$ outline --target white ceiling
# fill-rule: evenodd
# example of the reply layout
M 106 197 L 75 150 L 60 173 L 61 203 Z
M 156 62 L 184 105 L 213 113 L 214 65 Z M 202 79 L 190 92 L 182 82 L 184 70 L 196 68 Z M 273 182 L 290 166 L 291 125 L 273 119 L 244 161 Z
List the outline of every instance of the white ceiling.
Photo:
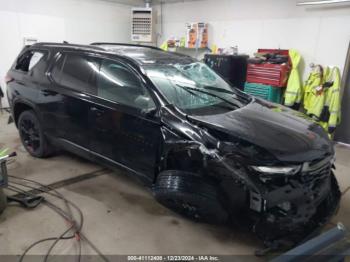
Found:
M 144 0 L 97 0 L 99 1 L 103 1 L 119 3 L 128 5 L 137 6 L 143 6 L 145 2 Z M 183 2 L 198 1 L 202 1 L 200 0 L 152 0 L 152 4 L 160 4 L 161 2 L 166 4 L 167 3 Z

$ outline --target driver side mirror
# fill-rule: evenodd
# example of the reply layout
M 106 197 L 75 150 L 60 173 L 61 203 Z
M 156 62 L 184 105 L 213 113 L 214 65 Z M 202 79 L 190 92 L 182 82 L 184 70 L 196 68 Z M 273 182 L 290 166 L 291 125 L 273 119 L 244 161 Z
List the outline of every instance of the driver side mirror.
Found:
M 154 116 L 157 110 L 155 105 L 153 101 L 149 96 L 141 95 L 135 99 L 135 104 L 137 108 L 141 109 L 141 113 L 146 116 Z
M 145 109 L 141 110 L 141 114 L 147 117 L 151 117 L 155 116 L 156 112 L 157 112 L 157 108 L 154 107 L 154 108 Z

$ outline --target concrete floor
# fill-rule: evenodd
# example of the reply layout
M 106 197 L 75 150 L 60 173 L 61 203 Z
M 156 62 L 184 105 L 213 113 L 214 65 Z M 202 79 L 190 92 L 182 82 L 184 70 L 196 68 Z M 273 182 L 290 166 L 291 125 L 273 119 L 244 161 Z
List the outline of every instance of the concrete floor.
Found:
M 95 177 L 60 188 L 59 191 L 81 208 L 85 217 L 83 232 L 104 254 L 114 255 L 120 254 L 193 254 L 240 255 L 252 255 L 255 250 L 262 247 L 260 242 L 251 235 L 238 229 L 195 223 L 181 217 L 163 207 L 156 202 L 149 191 L 127 176 L 122 172 L 113 172 L 100 166 L 77 157 L 66 153 L 47 159 L 36 159 L 29 156 L 21 145 L 17 130 L 13 124 L 7 125 L 8 114 L 0 114 L 0 147 L 7 147 L 19 153 L 15 161 L 9 165 L 9 174 L 16 176 L 34 179 L 42 183 L 48 184 L 81 175 L 97 172 Z M 56 237 L 66 230 L 67 226 L 64 221 L 45 205 L 41 205 L 33 210 L 28 210 L 15 206 L 10 206 L 0 217 L 0 255 L 19 255 L 33 242 L 46 237 Z M 336 175 L 343 191 L 350 186 L 350 149 L 337 145 L 337 166 Z M 337 215 L 332 219 L 332 223 L 341 222 L 350 229 L 350 192 L 343 196 L 340 209 Z M 77 246 L 74 240 L 60 242 L 53 251 L 54 254 L 76 254 Z M 29 254 L 46 254 L 48 244 L 42 244 L 33 249 Z M 96 254 L 89 246 L 83 245 L 82 254 Z M 52 199 L 56 204 L 61 202 L 56 199 Z

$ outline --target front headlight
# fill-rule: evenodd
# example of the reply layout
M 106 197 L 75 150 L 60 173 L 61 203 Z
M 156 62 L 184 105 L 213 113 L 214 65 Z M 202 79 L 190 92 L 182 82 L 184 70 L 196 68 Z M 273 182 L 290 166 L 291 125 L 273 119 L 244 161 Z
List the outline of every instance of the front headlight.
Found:
M 293 175 L 299 172 L 301 168 L 301 166 L 297 165 L 299 166 L 278 167 L 274 167 L 260 166 L 252 166 L 252 167 L 254 170 L 267 175 Z

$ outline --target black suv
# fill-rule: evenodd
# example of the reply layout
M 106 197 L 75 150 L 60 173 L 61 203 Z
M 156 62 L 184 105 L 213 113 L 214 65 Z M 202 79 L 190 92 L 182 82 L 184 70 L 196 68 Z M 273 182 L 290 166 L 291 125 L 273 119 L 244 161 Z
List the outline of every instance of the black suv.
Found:
M 299 239 L 329 219 L 338 205 L 340 197 L 338 185 L 332 171 L 334 164 L 334 151 L 332 143 L 322 128 L 299 112 L 250 96 L 232 87 L 206 65 L 188 56 L 166 52 L 156 48 L 123 44 L 99 43 L 85 46 L 53 43 L 38 43 L 22 50 L 6 77 L 8 97 L 14 120 L 18 128 L 24 146 L 33 157 L 47 157 L 58 148 L 66 150 L 108 166 L 126 169 L 148 185 L 159 202 L 181 214 L 198 221 L 221 223 L 234 220 L 241 221 L 268 243 L 277 239 Z

